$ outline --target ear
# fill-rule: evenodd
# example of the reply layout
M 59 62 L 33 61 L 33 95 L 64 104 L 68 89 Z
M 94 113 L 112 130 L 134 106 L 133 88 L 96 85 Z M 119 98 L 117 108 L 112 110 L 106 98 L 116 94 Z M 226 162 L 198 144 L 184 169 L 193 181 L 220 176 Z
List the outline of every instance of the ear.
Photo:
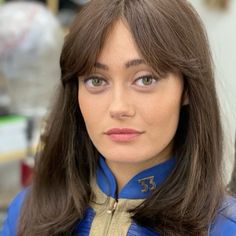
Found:
M 182 106 L 188 105 L 189 104 L 189 100 L 188 91 L 186 89 L 183 91 L 182 98 Z

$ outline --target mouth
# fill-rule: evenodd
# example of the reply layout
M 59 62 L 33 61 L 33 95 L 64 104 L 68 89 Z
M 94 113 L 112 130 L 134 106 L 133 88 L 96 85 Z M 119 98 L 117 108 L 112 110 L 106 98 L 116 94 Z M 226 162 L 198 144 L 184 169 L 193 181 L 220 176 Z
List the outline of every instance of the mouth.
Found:
M 116 141 L 121 142 L 131 141 L 137 138 L 144 133 L 143 131 L 139 131 L 134 129 L 126 128 L 114 128 L 105 132 L 104 134 L 108 136 L 112 141 Z

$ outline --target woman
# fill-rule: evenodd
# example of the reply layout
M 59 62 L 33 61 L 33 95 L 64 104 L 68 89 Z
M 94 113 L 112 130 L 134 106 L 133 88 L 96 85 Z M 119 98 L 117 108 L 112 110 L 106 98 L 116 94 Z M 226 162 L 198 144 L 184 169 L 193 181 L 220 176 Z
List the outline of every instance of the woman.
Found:
M 61 74 L 62 84 L 43 139 L 44 144 L 37 157 L 34 180 L 32 186 L 18 195 L 10 206 L 8 216 L 3 228 L 2 235 L 34 236 L 39 235 L 138 235 L 166 235 L 170 236 L 197 235 L 236 235 L 235 199 L 226 195 L 222 181 L 221 169 L 222 161 L 222 134 L 210 54 L 206 36 L 197 14 L 185 0 L 93 0 L 82 9 L 67 36 L 61 56 Z

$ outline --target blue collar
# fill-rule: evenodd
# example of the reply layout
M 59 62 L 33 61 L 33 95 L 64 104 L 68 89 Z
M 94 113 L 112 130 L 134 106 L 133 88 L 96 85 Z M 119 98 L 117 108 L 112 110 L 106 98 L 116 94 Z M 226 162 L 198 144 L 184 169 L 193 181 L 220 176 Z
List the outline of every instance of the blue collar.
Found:
M 176 158 L 172 158 L 166 161 L 144 170 L 132 177 L 122 188 L 119 193 L 116 193 L 117 187 L 116 181 L 114 176 L 102 156 L 99 157 L 98 167 L 96 173 L 96 178 L 97 184 L 104 194 L 110 197 L 116 198 L 137 199 L 144 199 L 148 197 L 153 190 L 165 180 L 172 170 L 176 162 Z

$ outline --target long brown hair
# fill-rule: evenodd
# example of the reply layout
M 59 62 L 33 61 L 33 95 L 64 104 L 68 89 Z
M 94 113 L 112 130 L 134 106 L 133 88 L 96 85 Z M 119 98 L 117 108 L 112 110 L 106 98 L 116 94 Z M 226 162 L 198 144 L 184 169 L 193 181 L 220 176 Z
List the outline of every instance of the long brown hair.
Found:
M 75 20 L 65 41 L 60 60 L 61 70 L 61 82 L 58 94 L 49 119 L 43 141 L 43 146 L 37 157 L 35 175 L 33 183 L 29 190 L 22 209 L 18 231 L 18 236 L 44 235 L 45 236 L 72 235 L 76 222 L 82 218 L 84 211 L 88 205 L 92 191 L 89 183 L 94 176 L 98 153 L 87 133 L 77 100 L 78 86 L 78 76 L 83 75 L 91 70 L 102 47 L 107 34 L 113 25 L 118 19 L 122 19 L 130 30 L 145 60 L 160 74 L 179 71 L 184 78 L 185 90 L 190 103 L 182 108 L 174 145 L 174 152 L 177 158 L 177 162 L 173 171 L 166 181 L 142 204 L 135 209 L 130 210 L 132 219 L 139 224 L 152 227 L 162 235 L 176 236 L 185 235 L 205 235 L 208 226 L 214 217 L 223 197 L 224 191 L 221 175 L 222 149 L 222 133 L 211 58 L 207 37 L 201 22 L 196 12 L 186 0 L 93 0 L 80 11 Z

